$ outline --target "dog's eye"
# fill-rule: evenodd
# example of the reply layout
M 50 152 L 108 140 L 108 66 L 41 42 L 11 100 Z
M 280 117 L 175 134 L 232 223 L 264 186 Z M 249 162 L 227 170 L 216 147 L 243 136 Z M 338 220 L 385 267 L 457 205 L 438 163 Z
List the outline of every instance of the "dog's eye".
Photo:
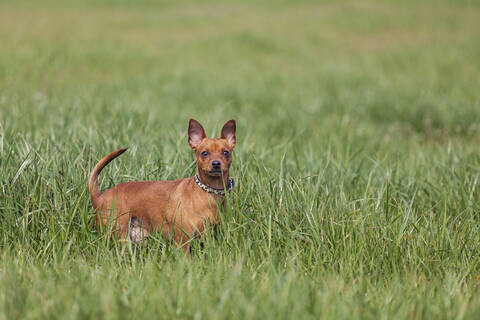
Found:
M 223 153 L 224 156 L 227 157 L 229 156 L 229 152 L 226 150 L 224 150 Z
M 208 151 L 204 151 L 200 154 L 204 157 L 208 156 L 209 152 Z

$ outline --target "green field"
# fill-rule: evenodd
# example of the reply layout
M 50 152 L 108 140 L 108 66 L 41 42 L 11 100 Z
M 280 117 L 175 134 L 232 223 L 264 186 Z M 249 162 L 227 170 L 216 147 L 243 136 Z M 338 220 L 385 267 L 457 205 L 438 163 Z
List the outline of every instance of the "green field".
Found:
M 0 319 L 232 319 L 480 319 L 480 4 L 476 1 L 214 1 L 12 1 L 0 1 Z M 203 247 L 196 243 L 189 258 L 159 235 L 154 235 L 144 247 L 123 246 L 96 228 L 87 188 L 88 175 L 99 158 L 123 146 L 131 149 L 103 170 L 99 185 L 103 189 L 124 181 L 182 178 L 194 175 L 195 168 L 186 133 L 189 117 L 199 119 L 209 135 L 217 136 L 224 121 L 237 119 L 237 141 L 232 172 L 237 184 L 218 229 L 206 232 Z

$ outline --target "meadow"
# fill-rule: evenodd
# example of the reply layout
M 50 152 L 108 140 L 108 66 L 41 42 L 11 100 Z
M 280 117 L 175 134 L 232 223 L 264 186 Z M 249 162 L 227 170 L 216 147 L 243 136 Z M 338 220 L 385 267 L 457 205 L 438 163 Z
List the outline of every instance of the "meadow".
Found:
M 480 319 L 480 4 L 476 1 L 201 1 L 77 1 L 69 0 L 15 1 L 0 1 L 0 319 L 469 319 Z M 122 246 L 105 231 L 96 230 L 86 182 L 95 163 L 109 152 L 126 146 L 130 149 L 101 173 L 100 186 L 102 190 L 124 181 L 187 178 L 195 173 L 193 154 L 187 143 L 187 127 L 190 116 L 202 122 L 209 136 L 217 136 L 224 121 L 237 119 L 237 140 L 232 171 L 237 186 L 228 196 L 228 207 L 217 230 L 207 230 L 201 247 L 197 241 L 189 258 L 159 235 L 154 235 L 144 247 Z

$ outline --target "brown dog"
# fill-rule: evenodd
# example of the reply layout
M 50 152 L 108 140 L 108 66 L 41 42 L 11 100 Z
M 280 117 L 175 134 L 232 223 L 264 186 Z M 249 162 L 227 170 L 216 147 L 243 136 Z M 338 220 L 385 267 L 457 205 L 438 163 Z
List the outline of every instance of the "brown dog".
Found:
M 226 122 L 221 131 L 221 137 L 217 139 L 207 137 L 201 123 L 190 118 L 188 130 L 188 143 L 195 152 L 197 168 L 195 177 L 186 178 L 173 181 L 147 181 L 122 183 L 111 188 L 100 194 L 98 188 L 97 181 L 100 171 L 110 162 L 127 150 L 121 149 L 113 152 L 104 157 L 93 169 L 89 182 L 89 189 L 93 206 L 99 214 L 97 224 L 105 225 L 111 218 L 117 230 L 117 235 L 125 239 L 128 234 L 132 241 L 137 242 L 142 241 L 144 236 L 151 234 L 153 230 L 161 232 L 169 239 L 173 238 L 177 246 L 182 245 L 187 252 L 189 248 L 189 239 L 202 233 L 206 222 L 215 225 L 218 221 L 218 205 L 224 203 L 225 189 L 230 190 L 233 186 L 233 180 L 229 176 L 229 170 L 232 160 L 232 152 L 236 143 L 236 124 L 234 120 Z

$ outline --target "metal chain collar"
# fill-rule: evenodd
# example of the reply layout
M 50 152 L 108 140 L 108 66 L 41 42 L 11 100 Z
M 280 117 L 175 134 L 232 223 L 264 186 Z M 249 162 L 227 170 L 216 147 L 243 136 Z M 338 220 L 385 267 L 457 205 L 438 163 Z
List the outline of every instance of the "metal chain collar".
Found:
M 224 196 L 226 193 L 224 189 L 219 189 L 208 186 L 201 182 L 197 175 L 195 173 L 194 179 L 197 185 L 203 190 L 208 193 Z M 230 191 L 234 186 L 234 179 L 230 177 L 229 176 L 228 181 L 228 182 L 226 186 L 226 191 Z

